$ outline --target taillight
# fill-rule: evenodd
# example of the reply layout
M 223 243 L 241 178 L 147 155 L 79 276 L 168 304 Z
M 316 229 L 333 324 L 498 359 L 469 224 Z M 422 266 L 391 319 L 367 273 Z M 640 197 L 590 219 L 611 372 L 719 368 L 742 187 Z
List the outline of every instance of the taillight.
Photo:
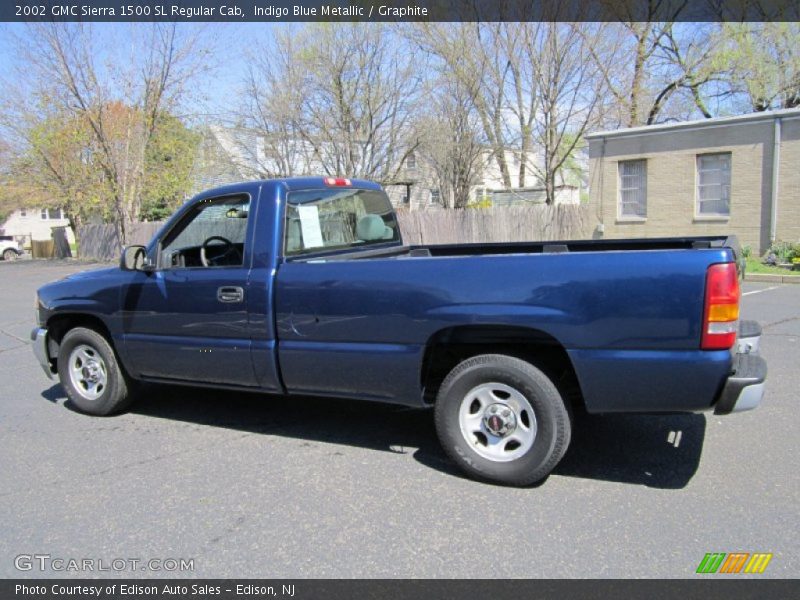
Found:
M 351 186 L 351 180 L 346 178 L 341 178 L 327 177 L 324 179 L 324 183 L 329 186 Z
M 714 264 L 708 268 L 706 279 L 706 292 L 704 306 L 703 328 L 701 344 L 702 350 L 730 349 L 736 341 L 738 327 L 740 291 L 737 272 L 735 263 Z

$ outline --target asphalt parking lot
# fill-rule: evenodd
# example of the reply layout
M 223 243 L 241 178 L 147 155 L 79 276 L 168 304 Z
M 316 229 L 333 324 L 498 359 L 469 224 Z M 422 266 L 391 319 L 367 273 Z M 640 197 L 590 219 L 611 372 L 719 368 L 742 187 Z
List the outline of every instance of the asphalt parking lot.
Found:
M 104 419 L 82 415 L 71 409 L 59 385 L 44 376 L 29 347 L 34 291 L 40 284 L 91 266 L 69 263 L 26 261 L 0 266 L 0 577 L 92 576 L 48 570 L 17 571 L 14 557 L 44 553 L 54 558 L 127 559 L 193 559 L 193 572 L 111 571 L 101 575 L 223 577 L 646 577 L 691 578 L 706 552 L 768 552 L 774 555 L 764 575 L 736 577 L 796 577 L 800 572 L 798 447 L 800 370 L 800 285 L 744 284 L 743 317 L 758 319 L 765 328 L 761 347 L 770 369 L 766 399 L 757 410 L 736 415 L 594 416 L 579 419 L 568 454 L 545 484 L 527 490 L 479 484 L 461 476 L 439 448 L 430 413 L 345 401 L 277 398 L 172 387 L 150 387 L 128 414 Z

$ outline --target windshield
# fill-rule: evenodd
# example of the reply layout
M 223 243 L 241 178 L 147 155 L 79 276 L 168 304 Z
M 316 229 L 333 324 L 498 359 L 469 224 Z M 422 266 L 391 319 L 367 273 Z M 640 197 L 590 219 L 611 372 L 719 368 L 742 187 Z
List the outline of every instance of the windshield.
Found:
M 324 189 L 291 192 L 288 197 L 285 228 L 285 254 L 289 256 L 354 247 L 362 247 L 399 241 L 400 237 L 396 219 L 389 200 L 385 193 L 380 191 L 356 189 Z

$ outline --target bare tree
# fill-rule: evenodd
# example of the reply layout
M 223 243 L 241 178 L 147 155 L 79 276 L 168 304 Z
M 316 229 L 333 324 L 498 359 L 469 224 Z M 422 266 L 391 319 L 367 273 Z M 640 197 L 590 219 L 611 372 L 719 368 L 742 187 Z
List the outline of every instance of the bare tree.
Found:
M 396 180 L 406 158 L 418 145 L 412 121 L 424 70 L 414 58 L 413 48 L 403 48 L 403 41 L 397 38 L 385 24 L 312 24 L 281 32 L 274 41 L 276 49 L 264 60 L 254 64 L 247 83 L 247 99 L 242 121 L 244 127 L 261 139 L 264 146 L 264 172 L 288 174 L 321 170 L 330 175 L 344 175 L 368 178 L 387 183 Z
M 508 81 L 513 78 L 521 93 L 521 65 L 514 69 L 512 63 L 518 59 L 512 48 L 517 41 L 513 37 L 506 41 L 506 37 L 515 24 L 491 23 L 419 23 L 406 29 L 406 35 L 424 51 L 437 59 L 436 66 L 440 73 L 452 79 L 468 93 L 471 105 L 480 122 L 484 140 L 499 170 L 504 186 L 509 188 L 513 185 L 507 151 L 522 139 L 508 127 Z M 516 118 L 525 120 L 528 113 L 517 106 Z M 523 92 L 521 97 L 524 104 L 527 97 Z
M 669 3 L 659 0 L 648 0 L 646 4 L 630 0 L 607 0 L 606 9 L 619 19 L 619 23 L 606 31 L 607 35 L 594 46 L 591 53 L 596 67 L 605 79 L 608 90 L 615 100 L 616 112 L 615 124 L 633 126 L 656 123 L 665 118 L 686 117 L 696 111 L 707 117 L 712 116 L 704 97 L 704 91 L 719 79 L 719 72 L 713 68 L 712 57 L 713 46 L 708 25 L 696 23 L 686 24 L 677 22 L 689 4 L 686 0 Z
M 200 45 L 199 35 L 183 35 L 176 24 L 131 25 L 128 45 L 98 36 L 90 24 L 39 24 L 30 26 L 29 35 L 16 44 L 27 65 L 29 97 L 46 97 L 49 104 L 86 124 L 92 141 L 92 160 L 102 172 L 111 196 L 111 216 L 116 225 L 121 243 L 126 243 L 131 223 L 138 220 L 141 207 L 147 150 L 163 117 L 177 107 L 191 80 L 208 66 L 207 54 Z
M 534 87 L 537 91 L 534 104 L 533 141 L 541 150 L 542 163 L 534 163 L 533 167 L 544 184 L 547 204 L 555 203 L 557 184 L 564 180 L 563 171 L 573 158 L 581 143 L 584 135 L 597 121 L 601 105 L 607 96 L 605 79 L 598 73 L 590 59 L 592 48 L 606 33 L 608 25 L 592 23 L 530 23 L 525 40 L 525 57 L 533 66 Z
M 294 63 L 301 50 L 297 45 L 299 28 L 288 24 L 276 34 L 274 44 L 268 47 L 262 44 L 248 54 L 248 71 L 244 86 L 243 100 L 236 113 L 235 129 L 232 136 L 237 152 L 237 165 L 241 171 L 263 178 L 286 177 L 308 174 L 313 170 L 313 149 L 304 139 L 301 124 L 302 95 L 307 74 Z
M 427 114 L 419 121 L 421 145 L 420 151 L 433 170 L 440 193 L 443 206 L 447 208 L 464 208 L 468 204 L 472 187 L 477 183 L 484 164 L 484 148 L 480 142 L 480 126 L 471 107 L 471 99 L 469 94 L 458 82 L 447 79 L 433 81 L 428 96 Z
M 419 24 L 407 30 L 409 36 L 422 48 L 436 57 L 440 74 L 455 82 L 466 91 L 471 101 L 470 111 L 475 114 L 481 126 L 484 141 L 499 169 L 504 186 L 508 188 L 530 185 L 531 177 L 545 184 L 548 202 L 553 202 L 557 177 L 581 140 L 583 134 L 595 121 L 598 107 L 604 103 L 605 79 L 595 76 L 597 70 L 592 61 L 592 49 L 603 41 L 608 29 L 606 24 L 540 22 L 511 23 Z M 517 171 L 512 174 L 511 159 L 517 163 Z

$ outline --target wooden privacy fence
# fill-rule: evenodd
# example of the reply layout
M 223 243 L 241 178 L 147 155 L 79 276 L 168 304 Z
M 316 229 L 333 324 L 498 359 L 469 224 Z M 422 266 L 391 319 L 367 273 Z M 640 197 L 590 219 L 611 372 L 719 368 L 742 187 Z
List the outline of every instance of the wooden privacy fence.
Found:
M 94 224 L 78 227 L 78 257 L 102 261 L 113 261 L 119 259 L 122 247 L 114 225 L 110 224 Z M 142 222 L 132 224 L 128 244 L 147 244 L 163 223 L 159 222 Z
M 484 209 L 414 211 L 398 213 L 398 218 L 404 241 L 408 244 L 433 245 L 437 244 L 564 240 L 585 238 L 585 224 L 587 220 L 587 207 L 579 205 L 538 205 L 526 207 L 500 207 Z M 79 257 L 105 261 L 117 260 L 122 248 L 113 225 L 87 225 L 79 228 Z M 163 223 L 159 222 L 136 223 L 131 229 L 129 244 L 147 244 Z
M 53 240 L 31 240 L 31 254 L 33 258 L 55 258 L 55 244 Z
M 431 211 L 412 211 L 400 213 L 398 217 L 404 240 L 407 244 L 422 244 L 427 245 L 457 243 L 475 243 L 561 240 L 585 238 L 585 224 L 587 220 L 587 207 L 579 205 L 560 205 L 550 206 L 542 204 L 528 207 L 498 207 L 486 209 L 445 210 Z

